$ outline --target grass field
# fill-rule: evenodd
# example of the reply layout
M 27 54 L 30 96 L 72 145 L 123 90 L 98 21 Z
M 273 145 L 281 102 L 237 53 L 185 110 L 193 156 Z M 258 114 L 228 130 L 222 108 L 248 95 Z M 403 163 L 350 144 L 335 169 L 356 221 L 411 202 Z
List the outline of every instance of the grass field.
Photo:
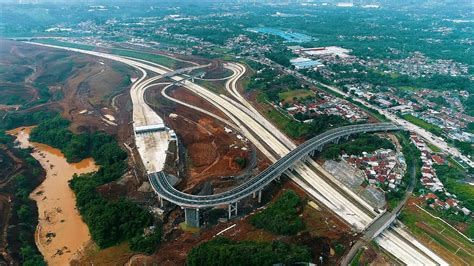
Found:
M 427 142 L 427 146 L 434 152 L 436 153 L 441 152 L 441 149 L 434 145 L 429 142 Z
M 169 57 L 157 54 L 148 53 L 121 49 L 114 48 L 109 50 L 113 54 L 135 58 L 150 61 L 164 66 L 170 68 L 175 68 L 179 61 L 173 59 Z M 96 49 L 96 47 L 89 45 L 68 42 L 64 42 L 53 39 L 36 39 L 35 42 L 52 45 L 74 48 L 92 51 Z
M 269 110 L 268 115 L 269 118 L 276 123 L 279 128 L 285 128 L 285 127 L 291 120 L 290 118 L 281 113 L 277 110 L 275 108 L 271 108 L 273 109 Z
M 399 218 L 410 230 L 416 237 L 419 240 L 435 251 L 439 255 L 446 259 L 453 265 L 469 265 L 474 259 L 474 245 L 459 233 L 440 220 L 430 215 L 426 212 L 415 205 L 411 204 L 405 208 Z
M 147 53 L 129 50 L 115 49 L 110 49 L 113 54 L 130 57 L 150 61 L 164 66 L 170 68 L 175 68 L 177 63 L 177 61 L 169 57 L 164 56 L 162 55 Z
M 292 90 L 284 92 L 279 93 L 278 95 L 280 99 L 281 100 L 287 102 L 292 102 L 295 97 L 298 99 L 304 98 L 308 96 L 314 96 L 314 92 L 310 91 L 312 90 L 296 89 L 298 90 Z
M 443 131 L 442 130 L 442 129 L 421 119 L 409 114 L 405 114 L 407 115 L 402 115 L 403 118 L 408 121 L 416 125 L 433 133 L 438 136 L 441 136 Z
M 448 157 L 448 160 L 451 164 L 453 166 L 460 170 L 464 170 L 465 167 L 462 165 L 456 160 L 451 157 Z

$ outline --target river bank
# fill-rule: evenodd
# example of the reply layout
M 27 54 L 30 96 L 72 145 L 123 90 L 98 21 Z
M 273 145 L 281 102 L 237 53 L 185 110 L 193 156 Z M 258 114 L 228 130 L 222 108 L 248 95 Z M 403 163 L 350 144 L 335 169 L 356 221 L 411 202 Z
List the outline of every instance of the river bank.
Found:
M 32 147 L 33 149 L 32 156 L 39 161 L 46 172 L 46 179 L 30 194 L 30 198 L 36 201 L 38 206 L 39 220 L 35 235 L 35 241 L 40 251 L 49 265 L 67 265 L 70 261 L 78 256 L 83 248 L 92 240 L 87 226 L 83 221 L 76 208 L 76 199 L 73 191 L 69 188 L 68 181 L 71 180 L 74 174 L 81 174 L 96 171 L 98 168 L 92 159 L 86 159 L 76 163 L 68 163 L 61 151 L 46 145 L 29 141 L 29 135 L 32 127 L 22 127 L 7 132 L 16 137 L 19 146 L 23 148 Z

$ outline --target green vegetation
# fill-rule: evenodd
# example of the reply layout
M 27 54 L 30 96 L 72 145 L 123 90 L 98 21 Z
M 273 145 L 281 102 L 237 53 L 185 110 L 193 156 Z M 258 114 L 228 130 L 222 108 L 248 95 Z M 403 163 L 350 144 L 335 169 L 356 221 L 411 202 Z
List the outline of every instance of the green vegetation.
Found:
M 235 163 L 239 165 L 240 169 L 244 169 L 246 167 L 247 163 L 247 159 L 243 157 L 236 157 L 234 160 Z
M 359 262 L 363 254 L 364 250 L 365 249 L 359 249 L 355 256 L 353 258 L 350 263 L 350 266 L 358 266 L 359 264 Z
M 0 124 L 0 129 L 7 130 L 15 128 L 22 126 L 28 126 L 35 125 L 44 120 L 52 118 L 55 115 L 49 112 L 39 111 L 41 112 L 27 113 L 21 113 L 15 112 L 6 114 L 4 118 Z
M 288 265 L 292 265 L 299 262 L 307 262 L 311 261 L 311 255 L 306 247 L 291 245 L 277 241 L 270 243 L 261 243 L 250 241 L 244 241 L 236 242 L 220 237 L 219 237 L 193 248 L 188 255 L 186 264 L 190 266 L 207 265 L 207 266 L 220 265 L 236 266 L 239 265 L 252 265 L 259 266 L 279 264 Z
M 135 58 L 149 61 L 171 68 L 175 68 L 177 64 L 177 61 L 169 57 L 153 53 L 139 52 L 140 51 L 128 50 L 124 49 L 112 48 L 110 52 L 117 55 L 131 57 Z M 34 39 L 35 42 L 53 45 L 80 49 L 93 51 L 97 48 L 93 46 L 75 43 L 68 42 L 64 42 L 53 39 Z
M 390 140 L 383 138 L 377 136 L 372 134 L 365 134 L 357 136 L 350 141 L 344 143 L 331 145 L 325 149 L 322 153 L 323 158 L 328 159 L 337 160 L 340 155 L 344 152 L 350 155 L 361 155 L 363 151 L 370 153 L 382 148 L 387 149 L 394 149 L 394 146 Z
M 474 148 L 472 144 L 468 142 L 465 142 L 457 140 L 453 140 L 453 142 L 452 142 L 456 148 L 458 148 L 463 154 L 468 155 L 472 157 L 474 157 Z
M 0 143 L 2 144 L 6 144 L 10 142 L 11 142 L 12 138 L 11 136 L 7 135 L 6 135 L 5 131 L 0 129 Z
M 138 51 L 119 49 L 111 49 L 111 52 L 114 54 L 145 60 L 156 63 L 163 66 L 174 69 L 177 65 L 178 61 L 166 56 L 153 53 L 138 52 Z
M 284 47 L 280 47 L 273 49 L 272 50 L 272 51 L 266 53 L 265 56 L 269 59 L 277 63 L 286 67 L 287 67 L 291 66 L 290 59 L 294 57 L 293 53 L 290 50 L 283 46 Z
M 126 168 L 125 160 L 126 155 L 118 146 L 113 139 L 109 139 L 109 141 L 98 147 L 93 147 L 91 152 L 92 156 L 101 167 L 97 172 L 74 177 L 69 183 L 76 195 L 76 204 L 84 220 L 88 224 L 93 240 L 102 248 L 110 247 L 125 240 L 133 241 L 133 249 L 137 251 L 150 252 L 156 248 L 160 241 L 152 241 L 148 238 L 141 238 L 144 227 L 149 226 L 153 223 L 153 219 L 150 213 L 130 201 L 123 199 L 116 201 L 109 201 L 100 196 L 96 190 L 97 187 L 111 181 L 118 179 L 124 172 Z M 105 137 L 106 135 L 100 134 L 99 136 Z M 151 239 L 159 238 L 157 235 Z
M 130 240 L 142 234 L 145 226 L 151 225 L 152 221 L 151 215 L 146 211 L 130 201 L 122 199 L 118 201 L 108 201 L 98 194 L 96 187 L 103 184 L 100 180 L 104 180 L 121 177 L 120 175 L 108 173 L 116 171 L 109 166 L 102 166 L 98 173 L 76 176 L 71 180 L 70 185 L 77 197 L 76 204 L 84 220 L 88 226 L 93 240 L 102 248 L 106 248 L 114 245 L 126 240 Z
M 44 143 L 59 149 L 63 152 L 68 162 L 77 162 L 81 160 L 92 156 L 98 164 L 103 165 L 111 161 L 120 162 L 126 158 L 126 153 L 119 148 L 113 141 L 113 137 L 100 132 L 96 132 L 92 134 L 88 133 L 84 133 L 77 135 L 68 130 L 70 122 L 59 116 L 57 116 L 50 119 L 45 120 L 40 123 L 32 131 L 30 137 L 32 141 Z
M 357 81 L 362 81 L 367 82 L 375 86 L 394 87 L 398 88 L 401 87 L 405 90 L 409 87 L 412 91 L 415 88 L 429 88 L 441 90 L 449 90 L 462 89 L 469 90 L 472 86 L 472 81 L 465 77 L 454 77 L 446 75 L 435 75 L 428 77 L 413 78 L 407 75 L 389 74 L 357 64 L 348 65 L 334 64 L 330 66 L 331 70 L 338 74 L 335 78 L 338 80 L 337 85 L 345 85 L 345 80 L 349 79 Z M 431 98 L 432 101 L 438 104 L 446 103 L 444 99 L 440 98 Z M 357 69 L 357 73 L 350 70 Z
M 132 251 L 141 252 L 145 253 L 150 255 L 154 253 L 157 247 L 161 240 L 162 236 L 161 228 L 158 228 L 153 232 L 148 235 L 138 235 L 130 239 L 130 248 Z
M 389 209 L 394 209 L 398 205 L 399 201 L 403 199 L 405 195 L 405 192 L 410 185 L 411 185 L 413 181 L 416 186 L 416 190 L 422 189 L 421 183 L 418 181 L 421 177 L 421 172 L 422 162 L 420 158 L 421 153 L 418 149 L 410 140 L 408 132 L 400 132 L 396 134 L 396 135 L 399 142 L 402 147 L 402 153 L 404 156 L 407 167 L 407 170 L 397 191 L 391 191 L 386 194 L 387 202 Z
M 75 135 L 67 129 L 69 122 L 58 116 L 51 119 L 43 121 L 32 131 L 30 136 L 33 141 L 41 142 L 62 150 L 68 161 L 76 162 L 91 156 L 101 167 L 98 172 L 74 177 L 70 184 L 77 197 L 77 206 L 84 220 L 88 225 L 93 239 L 102 248 L 111 246 L 125 240 L 135 238 L 135 248 L 140 248 L 150 241 L 137 239 L 143 231 L 143 227 L 152 224 L 152 218 L 150 214 L 130 201 L 122 200 L 115 202 L 108 201 L 100 196 L 96 191 L 96 187 L 119 178 L 124 172 L 126 168 L 125 159 L 127 155 L 120 148 L 111 137 L 103 133 L 85 134 Z
M 120 178 L 123 174 L 127 167 L 125 160 L 127 155 L 118 145 L 112 137 L 102 132 L 74 134 L 67 129 L 70 122 L 58 116 L 40 122 L 32 131 L 30 136 L 31 140 L 47 144 L 62 150 L 68 161 L 75 162 L 91 156 L 100 167 L 97 172 L 79 176 L 75 175 L 69 184 L 76 195 L 76 204 L 81 215 L 88 226 L 93 240 L 103 249 L 129 239 L 132 249 L 149 253 L 155 250 L 159 242 L 157 239 L 161 238 L 161 231 L 149 237 L 142 236 L 144 227 L 152 225 L 153 221 L 151 214 L 130 201 L 123 199 L 116 201 L 109 201 L 104 198 L 96 191 L 97 187 Z
M 459 170 L 463 170 L 464 168 L 464 166 L 457 160 L 452 157 L 448 157 L 448 161 L 452 167 L 454 167 L 458 169 Z
M 272 109 L 268 110 L 267 115 L 272 121 L 276 123 L 276 125 L 280 128 L 285 128 L 286 125 L 292 121 L 292 118 L 282 113 L 278 110 L 275 108 L 271 107 L 271 108 Z
M 298 90 L 293 90 L 282 92 L 281 91 L 278 95 L 281 101 L 290 102 L 300 99 L 308 97 L 314 96 L 314 92 L 313 92 L 310 90 L 300 89 L 296 89 Z
M 441 152 L 441 149 L 429 142 L 426 143 L 429 148 L 435 153 Z
M 466 261 L 471 261 L 471 257 L 474 251 L 472 243 L 442 221 L 433 217 L 424 211 L 414 207 L 412 208 L 405 208 L 399 216 L 399 219 L 417 236 L 433 241 L 453 254 L 453 255 L 463 259 Z
M 256 90 L 260 93 L 257 99 L 261 102 L 272 101 L 270 102 L 278 103 L 283 100 L 286 101 L 290 100 L 306 99 L 314 97 L 314 93 L 308 89 L 308 86 L 301 84 L 294 76 L 286 75 L 279 75 L 277 71 L 265 68 L 251 78 L 247 87 L 248 90 Z M 308 139 L 317 135 L 331 128 L 350 124 L 347 120 L 335 115 L 322 115 L 315 117 L 311 123 L 303 123 L 302 121 L 313 118 L 308 114 L 303 114 L 299 113 L 294 116 L 296 120 L 286 116 L 273 108 L 268 110 L 268 117 L 272 120 L 292 138 L 303 138 Z
M 46 39 L 42 38 L 40 39 L 35 39 L 32 41 L 39 43 L 45 44 L 58 46 L 65 47 L 80 49 L 84 50 L 88 50 L 92 51 L 96 49 L 96 47 L 94 46 L 76 43 L 59 41 L 60 40 L 54 39 Z
M 470 124 L 469 122 L 466 128 L 467 132 L 474 134 L 474 122 L 470 122 Z
M 27 171 L 15 177 L 15 196 L 17 197 L 16 206 L 16 215 L 18 219 L 18 225 L 17 229 L 19 232 L 19 241 L 21 246 L 20 250 L 20 254 L 22 258 L 22 265 L 27 265 L 31 266 L 42 265 L 47 266 L 41 254 L 38 250 L 34 242 L 35 232 L 38 221 L 38 215 L 35 202 L 29 199 L 29 194 L 38 186 L 41 179 L 41 175 L 44 175 L 41 165 L 30 155 L 30 150 L 23 150 L 16 150 L 18 156 L 27 162 Z
M 297 138 L 304 137 L 305 139 L 309 139 L 322 133 L 329 129 L 346 125 L 349 125 L 350 123 L 339 116 L 333 115 L 321 115 L 314 118 L 312 122 L 309 123 L 305 123 L 294 120 L 289 121 L 283 128 L 286 133 L 293 138 Z M 295 118 L 297 118 L 299 114 L 295 114 Z
M 304 225 L 302 219 L 297 215 L 301 206 L 301 200 L 297 194 L 293 190 L 288 190 L 281 195 L 275 202 L 271 204 L 264 210 L 252 216 L 250 220 L 250 223 L 258 228 L 261 228 L 276 234 L 283 235 L 293 235 L 304 229 Z
M 463 104 L 465 107 L 466 108 L 465 111 L 468 115 L 473 116 L 474 116 L 474 95 L 472 91 L 471 90 L 471 94 L 463 103 Z
M 256 74 L 252 76 L 247 86 L 247 90 L 255 90 L 263 94 L 266 99 L 270 101 L 278 103 L 280 99 L 279 93 L 284 92 L 295 90 L 301 88 L 301 84 L 294 76 L 288 75 L 280 75 L 277 71 L 266 68 L 261 70 Z
M 402 115 L 402 118 L 434 134 L 438 136 L 440 136 L 443 134 L 443 130 L 437 126 L 431 124 L 426 122 L 425 121 L 410 114 L 405 114 L 407 115 Z
M 408 184 L 412 179 L 410 171 L 414 171 L 415 175 L 415 180 L 419 180 L 421 177 L 421 172 L 422 162 L 420 157 L 421 153 L 419 149 L 410 141 L 409 132 L 397 132 L 397 138 L 399 142 L 402 147 L 402 152 L 404 156 L 407 167 L 407 172 L 403 179 L 404 183 Z
M 20 83 L 24 81 L 27 77 L 33 73 L 33 69 L 32 68 L 25 65 L 11 64 L 13 65 L 8 65 L 8 67 L 5 65 L 0 65 L 0 80 L 4 82 L 15 83 Z M 0 88 L 1 91 L 4 88 Z
M 448 192 L 453 193 L 457 196 L 457 199 L 461 201 L 463 206 L 471 210 L 474 210 L 474 187 L 468 184 L 463 182 L 467 177 L 465 172 L 458 169 L 454 167 L 446 165 L 435 165 L 434 167 L 438 177 L 445 186 Z
M 21 105 L 25 103 L 26 101 L 26 99 L 19 97 L 21 96 L 15 95 L 6 95 L 4 98 L 0 99 L 0 104 L 9 105 Z

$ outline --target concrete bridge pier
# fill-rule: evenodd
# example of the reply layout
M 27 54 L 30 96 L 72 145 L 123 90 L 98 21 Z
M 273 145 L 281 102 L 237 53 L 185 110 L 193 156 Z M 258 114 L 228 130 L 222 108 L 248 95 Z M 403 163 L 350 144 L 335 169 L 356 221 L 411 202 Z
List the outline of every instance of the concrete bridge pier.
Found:
M 303 162 L 307 162 L 311 160 L 311 156 L 314 156 L 310 154 L 312 154 L 315 152 L 312 152 L 308 154 L 303 157 L 302 160 Z
M 340 137 L 336 138 L 333 142 L 333 143 L 338 144 L 340 139 Z
M 253 199 L 257 198 L 258 196 L 258 203 L 261 203 L 262 191 L 262 190 L 257 191 L 259 192 L 253 192 Z
M 238 205 L 237 207 L 238 202 L 233 202 L 235 203 L 230 203 L 228 206 L 228 217 L 229 219 L 234 215 L 235 217 L 238 213 Z
M 347 135 L 343 138 L 347 141 L 349 139 L 350 135 Z
M 189 226 L 190 226 L 198 228 L 200 227 L 200 223 L 199 210 L 198 208 L 194 209 L 195 208 L 184 208 L 185 214 L 185 223 Z
M 158 199 L 160 208 L 163 208 L 164 202 L 162 197 L 158 196 Z

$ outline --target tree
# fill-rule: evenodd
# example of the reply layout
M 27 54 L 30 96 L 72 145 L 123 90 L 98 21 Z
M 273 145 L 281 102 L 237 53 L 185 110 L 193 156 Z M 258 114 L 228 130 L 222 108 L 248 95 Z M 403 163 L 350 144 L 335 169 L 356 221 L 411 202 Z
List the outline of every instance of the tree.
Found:
M 301 201 L 297 194 L 293 190 L 288 190 L 280 196 L 277 200 L 264 210 L 252 216 L 250 220 L 251 223 L 258 228 L 261 228 L 276 234 L 289 235 L 293 235 L 302 230 L 304 226 L 302 219 L 298 215 L 298 208 L 300 207 Z

